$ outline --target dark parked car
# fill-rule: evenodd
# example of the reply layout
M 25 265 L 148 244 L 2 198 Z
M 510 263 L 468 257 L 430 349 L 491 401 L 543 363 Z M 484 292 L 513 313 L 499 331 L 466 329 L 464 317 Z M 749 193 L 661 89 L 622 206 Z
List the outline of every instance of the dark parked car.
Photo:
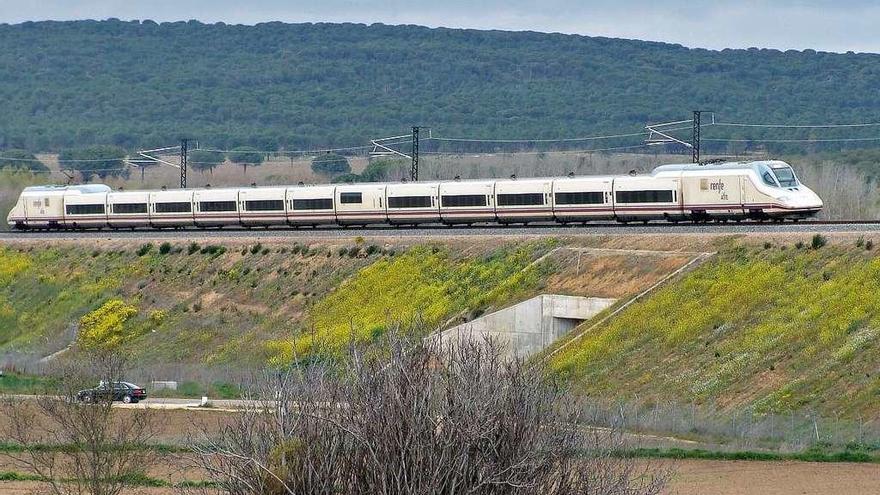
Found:
M 125 403 L 136 403 L 147 398 L 146 390 L 138 386 L 128 382 L 115 382 L 111 384 L 102 381 L 97 387 L 80 391 L 77 394 L 77 400 L 84 402 L 97 402 L 109 400 L 114 401 L 121 401 Z

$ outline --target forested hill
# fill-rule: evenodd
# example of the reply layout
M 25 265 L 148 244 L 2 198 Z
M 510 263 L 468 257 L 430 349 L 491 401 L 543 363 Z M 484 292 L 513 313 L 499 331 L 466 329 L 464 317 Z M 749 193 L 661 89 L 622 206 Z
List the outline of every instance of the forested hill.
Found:
M 362 144 L 366 138 L 407 132 L 409 124 L 432 125 L 435 135 L 498 137 L 555 137 L 640 129 L 646 122 L 685 118 L 690 108 L 712 109 L 728 120 L 813 123 L 880 120 L 880 55 L 763 50 L 756 49 L 712 51 L 659 43 L 542 33 L 436 29 L 410 26 L 272 23 L 248 26 L 187 22 L 167 23 L 110 21 L 42 22 L 0 26 L 0 148 L 51 150 L 93 144 L 114 144 L 126 147 L 165 145 L 186 134 L 214 146 L 250 145 L 264 148 Z

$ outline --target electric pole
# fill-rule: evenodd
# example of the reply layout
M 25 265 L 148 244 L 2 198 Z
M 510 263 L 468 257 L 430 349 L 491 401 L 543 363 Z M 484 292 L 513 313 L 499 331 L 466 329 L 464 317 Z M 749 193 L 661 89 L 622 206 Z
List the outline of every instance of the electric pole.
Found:
M 412 126 L 412 136 L 411 175 L 410 179 L 414 182 L 418 181 L 419 155 L 419 138 L 420 126 Z
M 695 110 L 693 113 L 692 150 L 692 162 L 698 164 L 700 163 L 700 140 L 701 118 L 701 111 Z
M 180 188 L 184 190 L 187 186 L 187 170 L 188 148 L 188 139 L 182 138 L 180 146 Z

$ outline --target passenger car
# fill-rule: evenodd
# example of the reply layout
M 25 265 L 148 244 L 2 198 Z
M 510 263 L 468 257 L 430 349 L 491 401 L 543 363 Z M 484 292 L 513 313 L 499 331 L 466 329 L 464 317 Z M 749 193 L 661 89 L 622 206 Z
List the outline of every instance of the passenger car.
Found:
M 128 382 L 114 382 L 110 383 L 102 381 L 96 388 L 82 390 L 77 393 L 76 397 L 78 401 L 89 403 L 108 401 L 120 401 L 124 403 L 136 403 L 147 398 L 147 393 L 145 389 Z

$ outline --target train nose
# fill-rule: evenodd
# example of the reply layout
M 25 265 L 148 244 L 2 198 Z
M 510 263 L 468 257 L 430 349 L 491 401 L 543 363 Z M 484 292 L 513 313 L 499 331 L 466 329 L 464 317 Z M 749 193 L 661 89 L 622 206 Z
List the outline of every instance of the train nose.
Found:
M 788 195 L 785 199 L 785 201 L 790 208 L 816 211 L 821 210 L 824 206 L 822 199 L 813 191 L 805 187 L 800 187 L 796 193 Z

